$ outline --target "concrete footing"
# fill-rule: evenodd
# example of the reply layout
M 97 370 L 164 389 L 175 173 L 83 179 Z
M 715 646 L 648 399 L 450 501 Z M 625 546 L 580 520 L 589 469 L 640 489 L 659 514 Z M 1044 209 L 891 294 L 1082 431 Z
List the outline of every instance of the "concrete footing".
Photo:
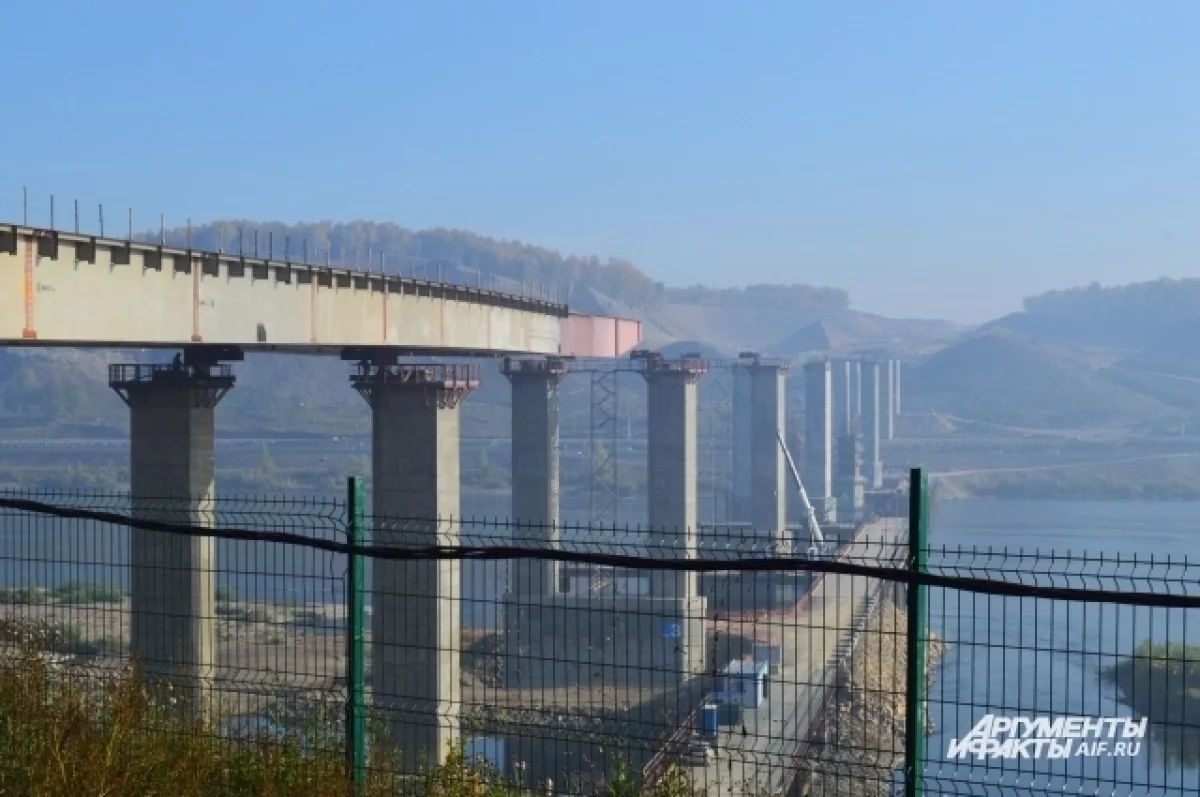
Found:
M 184 364 L 178 357 L 174 365 L 117 365 L 110 367 L 110 384 L 131 409 L 131 513 L 134 518 L 209 527 L 212 523 L 214 476 L 214 409 L 235 381 L 228 366 Z M 212 538 L 136 530 L 131 530 L 131 651 L 154 690 L 162 689 L 183 712 L 198 718 L 208 713 L 214 662 L 215 628 L 215 546 Z
M 397 366 L 363 361 L 351 382 L 372 407 L 373 482 L 373 542 L 380 546 L 417 547 L 457 544 L 460 531 L 460 401 L 479 384 L 478 366 L 464 364 Z M 393 561 L 373 559 L 370 682 L 374 707 L 386 717 L 406 771 L 412 772 L 423 763 L 441 762 L 460 732 L 461 562 L 452 561 Z

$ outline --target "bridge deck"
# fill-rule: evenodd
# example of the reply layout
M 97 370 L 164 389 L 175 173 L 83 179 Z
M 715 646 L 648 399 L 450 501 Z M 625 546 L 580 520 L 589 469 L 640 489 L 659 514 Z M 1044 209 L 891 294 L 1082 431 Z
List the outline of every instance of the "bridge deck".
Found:
M 140 348 L 218 345 L 253 350 L 337 352 L 344 348 L 386 346 L 412 351 L 456 355 L 533 354 L 611 357 L 625 353 L 640 342 L 640 322 L 569 315 L 565 304 L 462 285 L 315 265 L 189 250 L 19 226 L 0 225 L 0 345 L 81 346 Z

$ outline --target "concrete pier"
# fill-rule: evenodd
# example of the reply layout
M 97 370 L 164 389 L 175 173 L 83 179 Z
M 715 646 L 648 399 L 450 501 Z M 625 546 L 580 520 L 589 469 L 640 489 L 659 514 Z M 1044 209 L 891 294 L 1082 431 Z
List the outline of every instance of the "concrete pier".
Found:
M 746 362 L 739 362 L 733 369 L 733 390 L 732 401 L 733 415 L 732 490 L 730 512 L 730 519 L 737 521 L 750 521 L 752 514 L 751 493 L 752 445 L 753 389 L 751 375 Z
M 864 361 L 860 363 L 862 375 L 862 404 L 861 435 L 863 439 L 864 473 L 868 489 L 879 489 L 882 485 L 882 466 L 880 452 L 880 426 L 881 422 L 880 381 L 881 363 L 873 361 Z
M 838 437 L 834 482 L 834 491 L 837 497 L 838 517 L 844 522 L 857 520 L 861 518 L 864 507 L 864 497 L 865 481 L 861 475 L 861 449 L 860 438 L 853 434 L 844 434 Z
M 415 547 L 456 544 L 460 534 L 460 404 L 479 383 L 479 366 L 469 364 L 395 365 L 395 359 L 381 354 L 362 361 L 351 382 L 372 407 L 372 443 L 373 543 L 380 546 Z M 460 732 L 461 678 L 459 657 L 461 644 L 460 563 L 455 561 L 392 561 L 377 559 L 372 561 L 371 684 L 374 706 L 386 717 L 406 771 L 414 772 L 422 762 L 441 762 Z
M 831 400 L 832 372 L 829 360 L 810 361 L 805 366 L 805 434 L 802 477 L 811 502 L 822 522 L 832 522 L 837 520 L 832 481 L 832 404 Z
M 901 411 L 901 393 L 900 382 L 901 360 L 892 360 L 893 371 L 892 378 L 892 387 L 893 395 L 892 404 L 893 416 L 898 424 Z
M 850 388 L 850 424 L 847 432 L 854 434 L 861 434 L 862 396 L 862 383 L 861 362 L 857 360 L 851 360 L 847 364 L 849 370 Z
M 653 353 L 644 358 L 642 373 L 648 384 L 648 447 L 649 557 L 689 559 L 697 558 L 697 382 L 707 371 L 707 364 L 698 357 L 685 356 L 670 362 Z M 645 644 L 664 645 L 669 658 L 658 663 L 657 669 L 665 670 L 673 680 L 683 680 L 702 671 L 705 665 L 705 637 L 702 626 L 707 601 L 698 595 L 696 574 L 663 570 L 650 570 L 649 598 L 639 611 L 652 618 L 657 635 L 645 639 Z
M 751 446 L 752 455 L 750 464 L 752 513 L 750 518 L 754 531 L 771 541 L 778 552 L 785 555 L 790 548 L 787 532 L 787 484 L 786 465 L 779 441 L 781 434 L 786 440 L 786 376 L 791 364 L 787 361 L 756 358 L 748 367 L 752 387 Z
M 551 549 L 558 545 L 560 473 L 559 460 L 559 400 L 560 384 L 567 371 L 566 361 L 561 358 L 553 357 L 542 359 L 504 359 L 502 371 L 512 384 L 512 519 L 515 525 L 513 544 L 521 547 Z M 517 559 L 510 564 L 509 592 L 514 595 L 546 595 L 558 591 L 557 563 L 549 560 Z
M 880 405 L 881 437 L 888 440 L 894 439 L 895 411 L 895 386 L 896 360 L 886 360 L 881 365 L 880 377 L 883 381 L 879 389 Z
M 642 373 L 648 384 L 648 519 L 650 530 L 648 555 L 654 558 L 694 559 L 697 554 L 697 382 L 707 371 L 707 365 L 700 359 L 683 358 L 673 362 L 652 354 L 646 361 Z M 696 595 L 695 575 L 691 573 L 652 571 L 650 593 L 654 597 L 683 597 Z
M 131 452 L 131 513 L 134 518 L 201 526 L 211 526 L 214 492 L 214 410 L 221 399 L 235 384 L 230 367 L 179 355 L 172 364 L 110 366 L 109 383 L 130 408 Z M 195 718 L 207 715 L 213 674 L 215 634 L 215 541 L 211 538 L 169 534 L 131 529 L 131 655 L 140 658 L 146 678 L 155 686 L 169 687 L 183 713 Z M 240 359 L 240 352 L 226 357 Z
M 852 427 L 853 419 L 853 395 L 850 362 L 843 360 L 831 360 L 831 385 L 833 408 L 833 435 L 835 440 L 848 433 Z

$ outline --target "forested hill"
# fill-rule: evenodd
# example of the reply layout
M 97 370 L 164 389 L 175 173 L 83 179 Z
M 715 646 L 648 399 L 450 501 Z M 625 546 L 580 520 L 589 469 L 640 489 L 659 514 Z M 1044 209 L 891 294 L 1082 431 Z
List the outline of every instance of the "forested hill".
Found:
M 323 263 L 328 256 L 333 263 L 363 268 L 370 261 L 377 269 L 382 253 L 387 269 L 419 274 L 440 264 L 521 281 L 557 286 L 571 293 L 578 288 L 593 288 L 639 312 L 652 311 L 664 302 L 664 287 L 626 260 L 610 257 L 606 262 L 595 256 L 566 256 L 545 248 L 512 241 L 500 240 L 457 229 L 409 230 L 394 224 L 359 221 L 344 223 L 325 222 L 290 224 L 225 219 L 190 229 L 190 248 L 252 254 L 256 231 L 259 256 L 266 256 L 270 247 L 276 259 L 302 260 L 306 248 L 311 261 Z M 169 245 L 188 246 L 189 231 L 184 227 L 165 231 Z M 158 234 L 145 234 L 144 240 L 158 240 Z
M 1098 282 L 1087 286 L 1049 292 L 1026 298 L 1023 303 L 1025 312 L 1045 315 L 1141 318 L 1163 320 L 1169 318 L 1187 318 L 1200 314 L 1200 279 L 1162 279 L 1119 286 L 1102 287 Z
M 289 224 L 226 219 L 191 228 L 173 228 L 166 231 L 167 242 L 175 246 L 253 255 L 257 231 L 257 255 L 300 261 L 306 254 L 312 262 L 325 262 L 327 257 L 336 265 L 379 268 L 381 253 L 387 270 L 419 275 L 434 274 L 439 266 L 465 272 L 468 279 L 476 272 L 528 283 L 537 282 L 560 289 L 563 295 L 577 296 L 577 289 L 592 289 L 645 317 L 673 304 L 735 308 L 772 306 L 812 313 L 834 313 L 848 310 L 851 301 L 844 290 L 798 284 L 718 288 L 703 287 L 667 288 L 625 259 L 590 256 L 566 256 L 544 247 L 486 237 L 467 231 L 454 229 L 408 230 L 395 224 L 360 221 L 345 223 L 326 222 Z M 158 233 L 145 233 L 141 238 L 157 242 Z
M 798 311 L 823 312 L 835 312 L 849 310 L 850 298 L 847 292 L 839 288 L 820 287 L 803 284 L 757 284 L 743 287 L 713 288 L 697 285 L 684 288 L 666 288 L 667 301 L 678 304 L 735 307 L 787 306 Z

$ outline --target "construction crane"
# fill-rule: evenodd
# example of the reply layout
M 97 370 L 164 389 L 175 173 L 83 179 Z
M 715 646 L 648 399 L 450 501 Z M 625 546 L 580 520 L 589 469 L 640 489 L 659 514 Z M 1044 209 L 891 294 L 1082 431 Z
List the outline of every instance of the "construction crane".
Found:
M 815 511 L 809 499 L 792 456 L 785 442 L 782 433 L 777 430 L 777 440 L 786 460 L 793 479 L 798 489 L 807 517 L 810 534 L 811 544 L 807 551 L 809 558 L 818 558 L 824 555 L 826 551 L 826 545 L 823 533 L 819 525 Z

